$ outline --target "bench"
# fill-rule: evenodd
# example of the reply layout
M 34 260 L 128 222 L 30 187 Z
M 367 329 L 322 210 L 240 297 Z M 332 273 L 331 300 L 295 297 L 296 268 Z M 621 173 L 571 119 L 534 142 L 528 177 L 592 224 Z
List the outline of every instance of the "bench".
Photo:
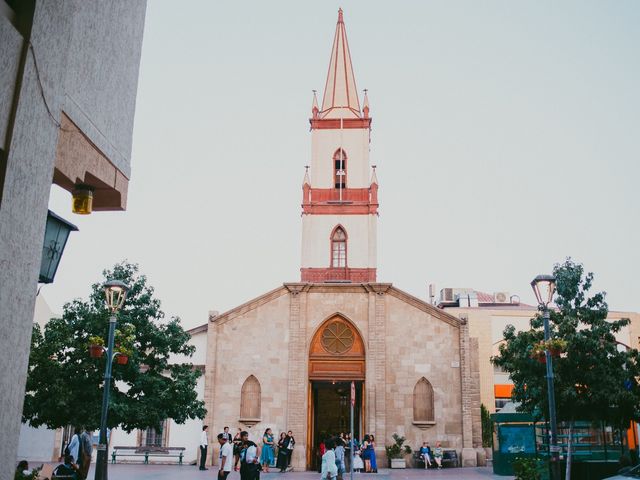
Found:
M 149 457 L 178 458 L 178 464 L 182 466 L 185 448 L 186 447 L 146 447 L 124 446 L 114 446 L 112 453 L 112 464 L 116 463 L 118 457 L 144 457 L 143 464 L 149 464 Z
M 442 464 L 443 467 L 449 466 L 452 467 L 457 467 L 459 466 L 457 454 L 456 450 L 452 449 L 443 449 Z M 414 451 L 413 460 L 416 468 L 424 468 L 425 464 L 424 460 L 419 452 L 419 448 Z M 432 468 L 438 467 L 435 461 L 431 455 L 432 463 L 431 461 Z
M 443 453 L 442 462 L 443 467 L 447 466 L 458 467 L 459 465 L 457 454 L 457 451 L 452 449 L 443 449 Z

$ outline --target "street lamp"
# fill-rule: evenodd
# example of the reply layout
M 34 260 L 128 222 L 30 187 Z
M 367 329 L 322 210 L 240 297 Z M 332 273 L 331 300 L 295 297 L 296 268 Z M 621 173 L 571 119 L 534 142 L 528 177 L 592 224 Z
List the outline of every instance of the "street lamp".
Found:
M 112 368 L 112 362 L 115 357 L 114 352 L 114 339 L 116 322 L 117 320 L 116 315 L 123 305 L 129 289 L 127 285 L 120 281 L 116 280 L 111 280 L 106 282 L 103 286 L 106 300 L 106 304 L 111 314 L 109 320 L 108 344 L 106 350 L 106 361 L 104 379 L 99 442 L 97 450 L 96 470 L 94 480 L 108 480 L 107 467 L 108 463 L 107 458 L 108 454 L 107 449 L 107 420 Z
M 556 281 L 555 277 L 551 275 L 538 275 L 532 280 L 531 284 L 537 300 L 539 308 L 542 312 L 544 325 L 546 371 L 548 398 L 550 441 L 549 449 L 551 457 L 551 470 L 552 480 L 559 480 L 559 448 L 557 444 L 557 428 L 553 370 L 552 359 L 548 346 L 548 341 L 550 338 L 549 315 L 549 310 L 548 306 L 551 302 L 555 293 Z

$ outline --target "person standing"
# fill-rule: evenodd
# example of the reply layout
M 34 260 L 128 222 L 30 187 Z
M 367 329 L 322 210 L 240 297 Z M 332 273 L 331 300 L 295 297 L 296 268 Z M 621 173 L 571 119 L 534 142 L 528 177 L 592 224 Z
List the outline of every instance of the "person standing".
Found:
M 277 457 L 276 468 L 278 468 L 281 473 L 285 472 L 287 467 L 287 456 L 286 433 L 281 431 L 278 443 L 278 450 Z
M 80 436 L 80 430 L 76 427 L 74 429 L 74 433 L 67 447 L 68 453 L 72 458 L 74 463 L 79 464 L 79 458 Z
M 269 473 L 269 467 L 274 461 L 274 437 L 271 428 L 267 428 L 263 435 L 263 445 L 262 452 L 260 456 L 260 462 L 263 466 L 264 473 Z
M 238 464 L 240 459 L 240 453 L 242 450 L 242 439 L 241 437 L 242 429 L 238 428 L 237 432 L 233 439 L 234 466 L 234 470 L 237 471 L 239 470 Z
M 287 467 L 290 467 L 291 463 L 292 455 L 295 445 L 295 439 L 291 430 L 287 431 L 287 436 L 285 441 L 287 445 L 286 447 L 287 451 Z
M 331 480 L 336 478 L 338 471 L 336 463 L 336 458 L 334 450 L 335 444 L 333 439 L 329 439 L 324 442 L 325 452 L 322 457 L 321 466 L 321 480 Z
M 362 446 L 362 453 L 361 457 L 364 463 L 365 473 L 371 473 L 371 453 L 372 449 L 370 447 L 370 437 L 368 434 L 364 436 Z
M 218 474 L 218 480 L 225 480 L 231 471 L 233 463 L 233 447 L 231 442 L 228 438 L 228 431 L 226 436 L 222 433 L 218 435 L 218 441 L 221 447 L 220 452 L 220 466 Z M 228 430 L 228 426 L 224 429 Z
M 200 463 L 199 470 L 203 471 L 208 469 L 205 466 L 207 457 L 208 441 L 208 437 L 207 433 L 208 425 L 203 425 L 202 430 L 200 444 Z
M 229 431 L 229 427 L 227 426 L 225 426 L 223 430 L 223 434 L 228 443 L 231 443 L 233 440 L 231 433 Z
M 84 428 L 79 440 L 79 450 L 78 454 L 79 458 L 78 477 L 80 480 L 84 480 L 87 478 L 91 462 L 93 446 L 92 438 L 89 432 Z
M 371 473 L 378 473 L 377 470 L 377 463 L 375 449 L 375 437 L 371 433 L 370 438 L 370 442 L 369 447 L 371 450 L 370 458 L 371 468 Z
M 240 474 L 241 480 L 257 480 L 259 477 L 259 463 L 258 448 L 256 444 L 250 440 L 248 432 L 242 430 L 241 437 L 243 447 L 240 454 L 240 460 L 241 464 L 240 469 Z
M 344 442 L 342 438 L 337 438 L 335 450 L 336 464 L 338 471 L 338 479 L 342 480 L 343 476 L 345 472 L 345 453 Z

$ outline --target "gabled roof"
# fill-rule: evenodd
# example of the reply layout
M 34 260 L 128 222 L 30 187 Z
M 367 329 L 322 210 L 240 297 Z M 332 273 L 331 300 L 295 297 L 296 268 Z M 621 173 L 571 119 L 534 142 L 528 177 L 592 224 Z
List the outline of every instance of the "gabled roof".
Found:
M 343 10 L 339 9 L 337 23 L 322 104 L 322 108 L 319 114 L 320 118 L 362 118 L 356 85 L 343 17 Z
M 411 295 L 395 287 L 390 283 L 301 283 L 286 283 L 279 287 L 223 313 L 210 318 L 210 322 L 219 323 L 225 323 L 242 314 L 252 310 L 290 292 L 313 291 L 320 293 L 329 293 L 333 291 L 342 291 L 349 290 L 363 293 L 368 292 L 385 293 L 393 296 L 427 313 L 431 316 L 458 328 L 461 322 L 459 318 L 425 301 Z M 197 333 L 207 328 L 205 324 L 187 331 L 191 333 Z

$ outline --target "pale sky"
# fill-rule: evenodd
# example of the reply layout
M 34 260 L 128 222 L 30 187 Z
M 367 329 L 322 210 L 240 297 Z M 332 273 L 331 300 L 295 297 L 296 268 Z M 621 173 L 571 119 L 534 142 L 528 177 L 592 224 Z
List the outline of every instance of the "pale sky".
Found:
M 339 6 L 343 9 L 358 90 L 369 89 L 372 123 L 371 162 L 378 165 L 381 203 L 378 236 L 378 278 L 426 300 L 427 287 L 471 287 L 485 292 L 507 291 L 533 303 L 529 282 L 537 274 L 551 272 L 554 263 L 571 256 L 596 274 L 596 289 L 607 291 L 610 309 L 640 311 L 636 277 L 640 261 L 640 207 L 636 188 L 640 177 L 640 4 L 636 1 L 501 1 L 377 2 L 371 1 L 315 2 L 231 2 L 150 0 L 148 4 L 137 103 L 127 212 L 97 212 L 84 218 L 70 213 L 70 195 L 54 186 L 49 207 L 81 228 L 69 240 L 55 281 L 40 292 L 56 313 L 75 296 L 85 298 L 102 270 L 125 258 L 139 264 L 153 286 L 166 314 L 180 316 L 187 328 L 207 322 L 207 311 L 233 308 L 288 281 L 300 281 L 301 181 L 310 157 L 309 122 L 313 89 L 323 90 Z

